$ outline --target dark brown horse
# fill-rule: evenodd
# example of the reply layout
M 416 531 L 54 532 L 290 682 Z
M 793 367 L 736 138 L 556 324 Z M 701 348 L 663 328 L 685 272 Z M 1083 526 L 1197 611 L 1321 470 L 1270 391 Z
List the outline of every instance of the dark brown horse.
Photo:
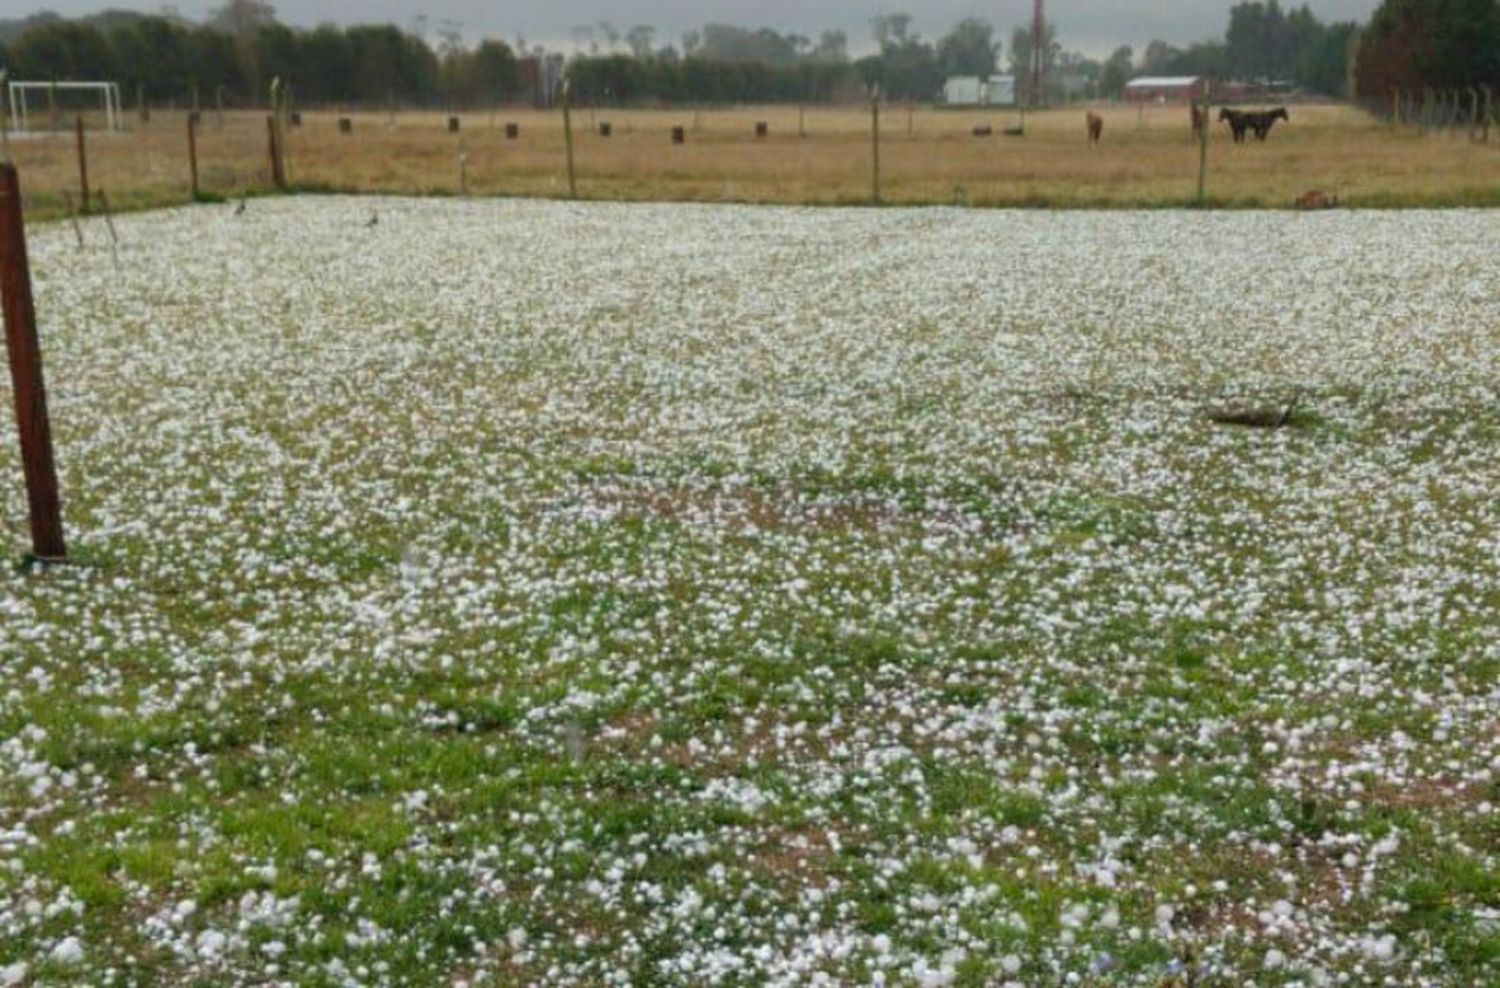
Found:
M 1091 111 L 1086 116 L 1088 140 L 1091 145 L 1097 145 L 1101 141 L 1104 122 L 1103 117 Z
M 1278 107 L 1272 110 L 1247 114 L 1248 126 L 1254 131 L 1257 141 L 1265 142 L 1277 120 L 1289 122 L 1289 115 L 1285 107 Z
M 1221 109 L 1219 120 L 1228 124 L 1236 143 L 1243 143 L 1247 133 L 1253 132 L 1258 142 L 1265 142 L 1277 120 L 1289 121 L 1289 115 L 1285 107 L 1280 107 L 1267 111 L 1242 111 L 1226 108 Z
M 1235 143 L 1243 143 L 1249 126 L 1248 119 L 1249 114 L 1244 111 L 1237 111 L 1226 107 L 1221 109 L 1218 119 L 1222 122 L 1227 123 L 1231 131 Z

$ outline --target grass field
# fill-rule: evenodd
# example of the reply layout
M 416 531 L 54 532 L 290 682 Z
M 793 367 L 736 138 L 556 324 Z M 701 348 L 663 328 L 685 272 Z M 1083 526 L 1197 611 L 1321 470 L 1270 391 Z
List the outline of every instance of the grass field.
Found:
M 1195 200 L 1198 158 L 1183 108 L 1104 108 L 1105 136 L 1100 149 L 1086 147 L 1082 108 L 1029 114 L 1025 138 L 973 138 L 973 125 L 987 122 L 998 132 L 1019 120 L 1012 111 L 944 111 L 896 106 L 883 111 L 882 197 L 891 203 L 1098 207 L 1156 207 L 1188 204 Z M 722 201 L 797 204 L 864 203 L 871 197 L 869 110 L 847 109 L 777 107 L 735 110 L 576 111 L 574 121 L 580 196 L 597 199 Z M 1500 206 L 1500 131 L 1483 145 L 1462 135 L 1393 129 L 1348 106 L 1293 106 L 1291 122 L 1263 145 L 1235 146 L 1221 127 L 1214 131 L 1208 191 L 1214 205 L 1282 208 L 1314 188 L 1353 206 Z M 290 138 L 291 182 L 304 188 L 359 192 L 459 194 L 461 149 L 466 158 L 467 186 L 472 195 L 562 197 L 568 192 L 561 115 L 523 109 L 462 116 L 463 135 L 448 135 L 441 115 L 355 113 L 353 135 L 339 136 L 336 114 L 311 113 Z M 182 203 L 189 190 L 184 114 L 157 113 L 149 124 L 121 136 L 94 135 L 90 143 L 90 177 L 124 207 Z M 223 124 L 209 111 L 200 136 L 203 188 L 220 196 L 265 189 L 269 183 L 265 120 L 255 113 L 228 114 Z M 71 134 L 12 142 L 36 216 L 59 214 L 64 190 L 77 190 L 78 176 Z M 671 146 L 667 135 L 674 124 L 689 129 L 685 146 Z M 503 124 L 520 123 L 520 140 L 504 140 Z M 770 138 L 755 140 L 756 121 L 770 124 Z M 613 124 L 613 138 L 597 136 L 598 122 Z
M 841 210 L 297 197 L 124 217 L 117 261 L 95 219 L 79 252 L 65 226 L 34 230 L 33 259 L 76 566 L 0 575 L 0 984 L 361 984 L 1492 985 L 1500 975 L 1500 736 L 1496 715 L 1500 657 L 1500 220 L 1494 212 L 1255 213 Z M 15 446 L 0 442 L 0 536 L 13 558 L 25 547 Z M 1214 424 L 1214 409 L 1296 401 L 1290 428 L 1270 432 Z

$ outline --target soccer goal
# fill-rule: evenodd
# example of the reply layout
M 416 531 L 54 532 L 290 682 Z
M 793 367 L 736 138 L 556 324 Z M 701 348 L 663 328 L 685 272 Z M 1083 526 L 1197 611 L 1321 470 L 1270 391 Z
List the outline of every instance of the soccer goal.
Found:
M 7 84 L 11 123 L 20 132 L 31 131 L 31 94 L 42 92 L 48 113 L 57 112 L 59 96 L 63 94 L 96 94 L 104 117 L 107 131 L 118 131 L 123 127 L 119 86 L 113 82 L 69 81 L 47 82 L 11 81 Z

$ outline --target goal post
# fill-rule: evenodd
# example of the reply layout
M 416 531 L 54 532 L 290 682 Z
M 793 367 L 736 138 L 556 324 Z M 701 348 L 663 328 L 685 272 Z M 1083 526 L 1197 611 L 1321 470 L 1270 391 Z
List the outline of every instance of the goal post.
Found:
M 51 81 L 45 82 L 14 80 L 7 84 L 11 125 L 21 132 L 30 131 L 30 94 L 39 91 L 47 94 L 50 102 L 58 93 L 67 92 L 97 93 L 107 129 L 112 132 L 122 130 L 122 118 L 120 93 L 118 83 L 102 81 Z

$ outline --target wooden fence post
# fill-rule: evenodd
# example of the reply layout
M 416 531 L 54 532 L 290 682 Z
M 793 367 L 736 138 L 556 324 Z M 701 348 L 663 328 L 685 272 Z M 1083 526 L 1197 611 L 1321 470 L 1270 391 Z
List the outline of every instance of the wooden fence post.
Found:
M 571 78 L 564 78 L 561 93 L 561 100 L 563 116 L 566 162 L 569 191 L 569 198 L 577 199 L 577 189 L 573 142 L 571 126 Z
M 1491 127 L 1495 116 L 1495 108 L 1493 90 L 1489 84 L 1485 84 L 1480 87 L 1484 97 L 1484 109 L 1481 114 L 1482 122 L 1482 141 L 1488 144 Z
M 84 122 L 83 117 L 80 113 L 75 118 L 75 125 L 76 143 L 79 172 L 81 204 L 81 211 L 83 215 L 88 215 L 90 211 L 90 193 L 88 175 Z
M 267 116 L 268 136 L 268 146 L 270 162 L 272 183 L 279 190 L 284 190 L 286 185 L 279 143 L 279 138 L 276 118 L 273 114 Z
M 197 119 L 195 115 L 189 114 L 187 121 L 187 133 L 192 197 L 196 202 L 200 197 L 200 182 L 196 141 Z
M 1203 125 L 1199 131 L 1199 161 L 1197 185 L 1197 203 L 1200 208 L 1206 205 L 1206 184 L 1208 164 L 1209 132 L 1212 126 L 1211 121 L 1211 99 L 1206 97 L 1202 100 L 1202 117 Z
M 29 507 L 33 554 L 40 561 L 62 561 L 66 556 L 59 492 L 26 248 L 19 181 L 15 166 L 7 161 L 0 164 L 0 306 L 3 310 L 7 347 Z
M 880 94 L 879 85 L 874 85 L 871 90 L 871 128 L 872 178 L 872 189 L 871 198 L 873 203 L 878 205 L 881 201 L 880 160 Z

